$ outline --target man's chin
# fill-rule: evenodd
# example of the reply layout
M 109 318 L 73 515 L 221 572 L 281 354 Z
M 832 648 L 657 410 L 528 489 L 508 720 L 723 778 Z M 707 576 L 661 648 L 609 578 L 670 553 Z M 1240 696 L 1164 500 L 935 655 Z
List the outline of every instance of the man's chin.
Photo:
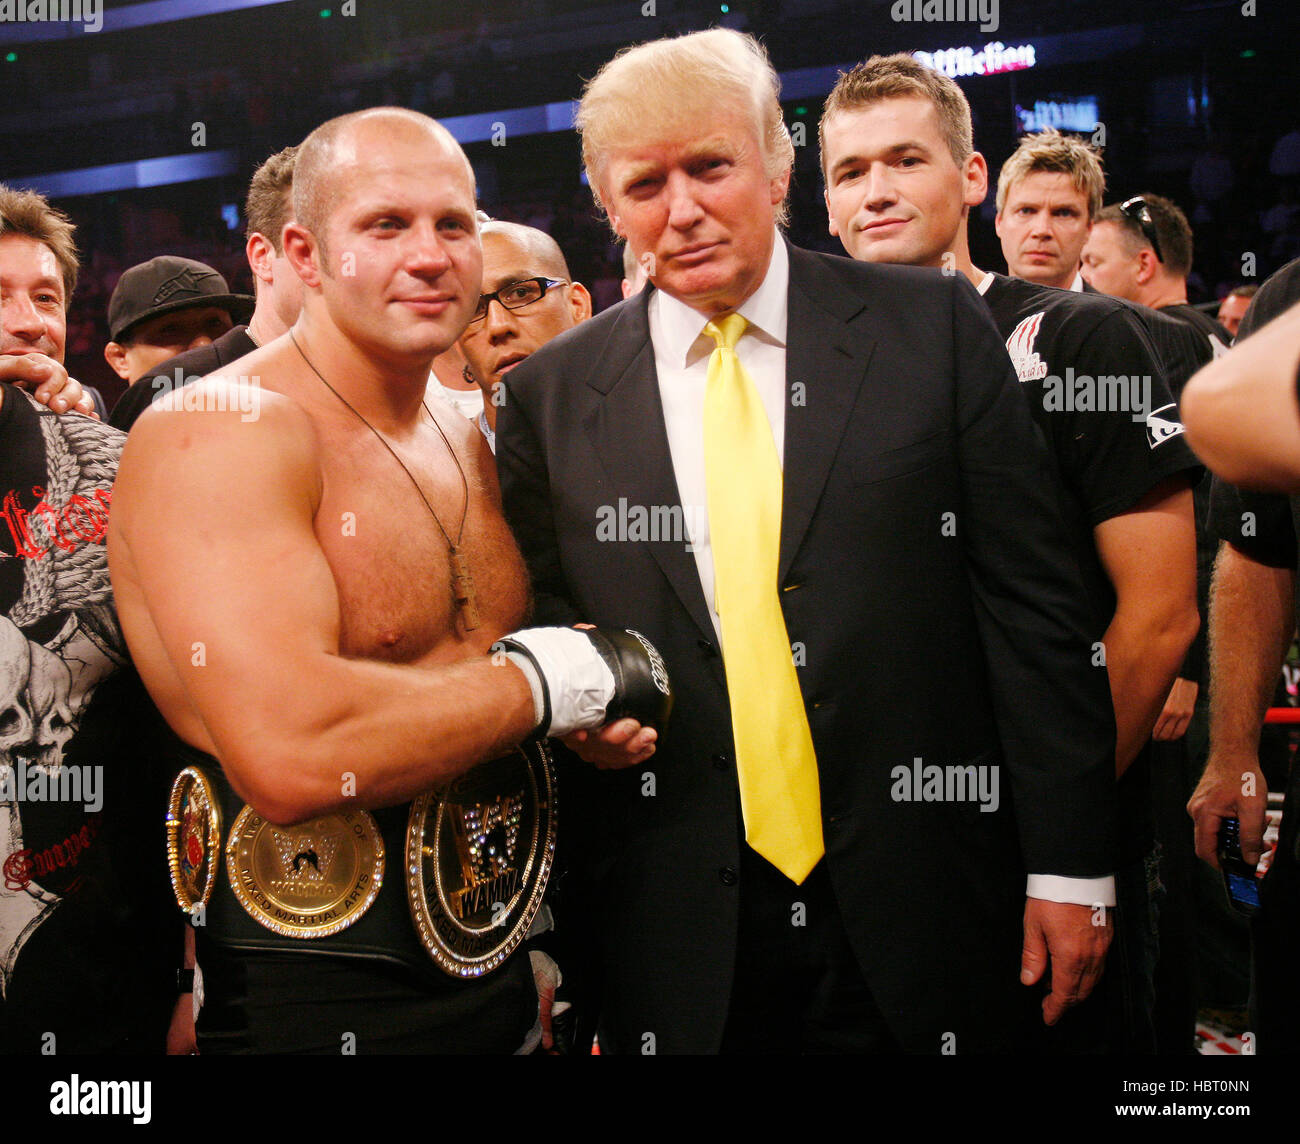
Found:
M 880 240 L 863 240 L 858 242 L 852 256 L 855 260 L 884 265 L 911 265 L 915 266 L 940 265 L 937 261 L 928 260 L 922 252 L 915 251 L 908 246 L 889 239 Z
M 687 305 L 695 307 L 704 306 L 734 290 L 736 286 L 735 268 L 730 265 L 723 265 L 716 259 L 696 267 L 676 268 L 655 278 L 656 288 L 672 296 Z
M 1014 276 L 1036 283 L 1048 284 L 1061 277 L 1061 267 L 1055 263 L 1032 262 L 1027 264 L 1023 264 L 1014 272 Z

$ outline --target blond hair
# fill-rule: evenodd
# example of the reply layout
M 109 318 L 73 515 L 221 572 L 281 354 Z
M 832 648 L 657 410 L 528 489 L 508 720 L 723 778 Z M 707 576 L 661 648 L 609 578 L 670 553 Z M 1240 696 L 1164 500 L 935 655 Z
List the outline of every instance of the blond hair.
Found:
M 1099 151 L 1086 141 L 1070 135 L 1063 135 L 1053 127 L 1041 132 L 1024 136 L 1016 149 L 1004 163 L 999 174 L 996 193 L 996 208 L 999 215 L 1003 211 L 1008 193 L 1014 184 L 1035 171 L 1068 174 L 1075 189 L 1085 195 L 1088 205 L 1088 220 L 1092 221 L 1101 209 L 1106 181 Z
M 50 249 L 60 270 L 65 289 L 64 307 L 70 303 L 78 277 L 79 263 L 75 239 L 75 226 L 66 214 L 49 204 L 45 197 L 34 191 L 14 189 L 0 183 L 0 234 L 16 233 L 42 243 Z
M 291 213 L 293 179 L 298 148 L 295 144 L 271 156 L 262 163 L 252 177 L 245 205 L 247 225 L 246 237 L 250 238 L 255 233 L 261 234 L 271 243 L 276 254 L 282 254 L 281 239 L 283 228 Z
M 704 113 L 721 108 L 747 108 L 761 146 L 767 176 L 774 179 L 793 169 L 794 151 L 779 102 L 780 81 L 763 47 L 754 37 L 728 29 L 717 28 L 626 48 L 609 61 L 586 86 L 575 121 L 582 140 L 582 158 L 596 202 L 603 209 L 601 185 L 609 152 L 656 129 L 692 129 Z M 786 203 L 777 208 L 777 222 L 784 226 L 789 215 Z
M 840 75 L 825 103 L 818 130 L 824 169 L 824 128 L 830 117 L 839 112 L 859 109 L 886 99 L 913 96 L 928 99 L 934 106 L 938 116 L 940 131 L 957 166 L 962 166 L 974 151 L 971 111 L 963 92 L 952 79 L 923 64 L 906 52 L 887 56 L 873 56 Z

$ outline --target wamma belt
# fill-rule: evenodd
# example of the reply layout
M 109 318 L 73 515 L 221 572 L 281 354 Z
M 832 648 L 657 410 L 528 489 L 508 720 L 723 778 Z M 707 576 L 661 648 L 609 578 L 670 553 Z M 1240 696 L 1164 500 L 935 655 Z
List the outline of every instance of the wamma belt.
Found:
M 481 977 L 499 967 L 524 939 L 543 900 L 554 856 L 556 825 L 553 762 L 545 742 L 529 742 L 502 757 L 477 766 L 445 788 L 426 793 L 412 803 L 407 820 L 405 858 L 406 894 L 411 924 L 428 956 L 447 974 L 461 979 Z M 386 856 L 383 837 L 373 817 L 364 810 L 335 813 L 290 827 L 275 826 L 246 805 L 236 815 L 223 849 L 230 887 L 246 913 L 268 931 L 286 938 L 315 942 L 343 932 L 365 916 L 383 887 Z M 210 900 L 221 866 L 222 814 L 214 785 L 199 767 L 189 765 L 174 781 L 167 821 L 168 855 L 176 901 L 188 913 Z

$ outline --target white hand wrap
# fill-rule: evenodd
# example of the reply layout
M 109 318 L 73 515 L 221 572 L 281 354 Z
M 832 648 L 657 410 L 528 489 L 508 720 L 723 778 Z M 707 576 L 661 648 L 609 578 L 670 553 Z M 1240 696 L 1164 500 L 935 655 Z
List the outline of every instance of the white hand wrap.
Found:
M 512 633 L 502 641 L 508 658 L 523 671 L 532 688 L 538 732 L 550 737 L 562 737 L 576 730 L 592 729 L 604 725 L 606 711 L 615 694 L 615 680 L 612 672 L 587 636 L 581 631 L 569 628 L 548 627 L 527 629 Z M 549 708 L 549 724 L 544 725 Z

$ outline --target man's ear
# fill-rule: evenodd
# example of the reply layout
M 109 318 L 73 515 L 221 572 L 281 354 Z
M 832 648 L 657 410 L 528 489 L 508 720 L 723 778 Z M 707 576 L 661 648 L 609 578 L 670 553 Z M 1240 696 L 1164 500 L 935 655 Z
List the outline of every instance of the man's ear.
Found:
M 1144 248 L 1138 252 L 1137 257 L 1138 262 L 1137 279 L 1138 283 L 1144 285 L 1151 281 L 1156 275 L 1160 266 L 1160 262 L 1156 257 L 1154 251 L 1149 248 Z
M 284 254 L 304 284 L 310 287 L 319 287 L 323 271 L 319 245 L 314 235 L 304 227 L 295 222 L 287 224 L 283 232 L 282 243 Z
M 108 364 L 119 377 L 129 382 L 129 367 L 127 357 L 127 348 L 116 341 L 110 341 L 104 348 L 104 355 Z
M 790 180 L 792 176 L 792 168 L 788 167 L 781 173 L 770 181 L 770 196 L 773 207 L 778 207 L 786 198 L 788 193 Z
M 585 286 L 577 282 L 572 282 L 569 288 L 569 302 L 575 325 L 590 318 L 592 314 L 592 301 L 590 293 Z
M 830 235 L 838 237 L 839 233 L 837 223 L 831 211 L 828 189 L 823 189 L 823 199 L 826 207 L 828 219 L 828 228 Z
M 982 154 L 976 151 L 966 161 L 963 168 L 963 203 L 969 207 L 976 207 L 983 203 L 988 191 L 988 166 Z
M 264 235 L 255 231 L 246 241 L 246 256 L 251 270 L 258 281 L 269 287 L 273 282 L 273 263 L 275 252 L 271 241 Z

